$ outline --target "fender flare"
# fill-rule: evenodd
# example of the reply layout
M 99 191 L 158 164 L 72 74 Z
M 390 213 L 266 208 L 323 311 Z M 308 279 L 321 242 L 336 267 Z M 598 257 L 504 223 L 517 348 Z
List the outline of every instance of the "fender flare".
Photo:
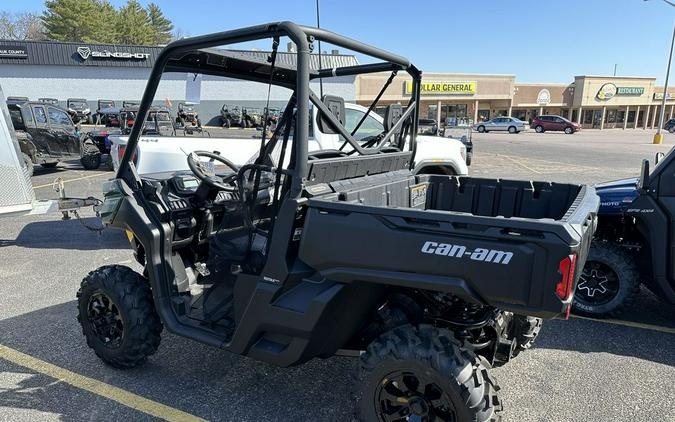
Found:
M 421 174 L 425 174 L 423 170 L 430 168 L 434 168 L 438 169 L 445 168 L 451 170 L 453 175 L 462 175 L 462 173 L 455 162 L 450 160 L 423 160 L 416 163 L 413 173 L 416 175 Z

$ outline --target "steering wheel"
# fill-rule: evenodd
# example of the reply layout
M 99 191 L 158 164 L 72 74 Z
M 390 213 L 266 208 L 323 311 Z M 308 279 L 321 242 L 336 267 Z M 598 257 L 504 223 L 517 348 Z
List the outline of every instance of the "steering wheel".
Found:
M 238 172 L 238 167 L 230 161 L 218 154 L 207 151 L 194 151 L 188 155 L 187 160 L 188 166 L 198 179 L 210 187 L 221 190 L 231 192 L 238 192 L 237 188 L 226 184 L 223 178 L 213 175 L 209 175 L 203 163 L 196 158 L 198 157 L 206 157 L 211 159 L 210 162 L 217 161 L 225 165 L 234 171 L 234 175 L 227 177 L 226 180 L 235 178 Z

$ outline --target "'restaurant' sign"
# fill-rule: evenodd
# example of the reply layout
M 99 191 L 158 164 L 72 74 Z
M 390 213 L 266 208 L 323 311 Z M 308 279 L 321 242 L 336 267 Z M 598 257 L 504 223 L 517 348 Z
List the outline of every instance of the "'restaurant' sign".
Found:
M 90 58 L 108 59 L 135 60 L 143 60 L 148 59 L 150 53 L 141 52 L 137 53 L 125 52 L 115 52 L 107 50 L 98 51 L 96 50 L 92 50 L 89 46 L 77 47 L 77 52 L 81 58 L 85 61 Z
M 4 45 L 0 47 L 0 58 L 16 58 L 23 59 L 28 58 L 27 50 L 24 46 L 12 45 Z
M 421 84 L 421 95 L 472 95 L 476 93 L 477 82 L 473 81 L 429 81 L 429 82 L 423 81 Z M 409 95 L 412 94 L 413 85 L 412 81 L 406 81 L 405 86 L 405 93 Z
M 643 87 L 627 87 L 617 86 L 612 83 L 606 83 L 601 86 L 596 96 L 599 100 L 608 100 L 616 96 L 640 96 L 644 94 L 645 88 Z

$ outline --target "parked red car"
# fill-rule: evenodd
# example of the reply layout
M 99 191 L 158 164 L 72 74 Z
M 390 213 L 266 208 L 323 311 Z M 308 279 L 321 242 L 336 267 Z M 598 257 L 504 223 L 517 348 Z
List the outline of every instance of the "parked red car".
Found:
M 581 128 L 580 124 L 571 121 L 560 116 L 552 115 L 541 115 L 543 116 L 538 116 L 533 119 L 531 125 L 537 133 L 542 133 L 546 131 L 563 131 L 567 134 L 572 134 L 580 130 Z

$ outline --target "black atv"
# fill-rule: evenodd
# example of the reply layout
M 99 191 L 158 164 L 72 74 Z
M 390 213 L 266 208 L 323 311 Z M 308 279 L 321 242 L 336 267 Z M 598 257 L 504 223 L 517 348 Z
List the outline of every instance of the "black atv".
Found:
M 650 173 L 648 160 L 644 160 L 640 177 L 609 182 L 595 185 L 601 201 L 598 217 L 598 230 L 576 291 L 574 309 L 576 313 L 596 317 L 617 316 L 635 300 L 642 284 L 667 303 L 675 304 L 675 274 L 672 269 L 675 262 L 675 251 L 673 247 L 675 227 L 670 225 L 675 221 L 675 156 L 672 151 L 666 156 L 657 153 L 655 170 Z
M 262 150 L 256 159 L 240 167 L 216 151 L 187 152 L 185 170 L 138 175 L 132 161 L 143 125 L 134 124 L 116 178 L 106 183 L 101 214 L 104 223 L 127 230 L 142 274 L 120 265 L 108 265 L 93 271 L 84 279 L 78 294 L 78 316 L 88 344 L 106 363 L 118 368 L 131 368 L 141 364 L 158 349 L 163 328 L 182 336 L 275 365 L 290 366 L 337 354 L 360 356 L 352 390 L 359 419 L 370 420 L 436 420 L 485 421 L 498 419 L 501 406 L 489 367 L 503 364 L 531 346 L 541 327 L 541 318 L 564 317 L 569 311 L 579 270 L 586 260 L 599 201 L 592 188 L 579 185 L 412 174 L 416 143 L 407 141 L 417 133 L 422 73 L 405 58 L 321 29 L 280 22 L 174 41 L 159 54 L 141 104 L 139 120 L 148 113 L 163 72 L 195 72 L 285 87 L 293 92 L 272 136 L 261 133 Z M 386 106 L 383 132 L 358 142 L 346 128 L 344 98 L 328 95 L 321 98 L 310 89 L 310 80 L 320 77 L 350 76 L 378 71 L 408 74 L 414 89 L 405 111 L 397 104 Z M 377 63 L 309 71 L 311 44 L 319 39 L 376 59 Z M 317 109 L 317 130 L 343 137 L 343 150 L 308 151 L 310 104 Z M 268 60 L 243 55 L 231 50 L 204 47 L 273 38 L 273 49 Z M 297 65 L 275 63 L 280 36 L 287 36 L 298 46 Z
M 114 100 L 109 100 L 99 99 L 97 103 L 97 107 L 95 120 L 96 124 L 101 125 L 101 124 L 107 127 L 115 126 L 109 122 L 113 114 L 113 110 L 116 110 L 116 106 Z
M 176 117 L 176 124 L 182 128 L 186 128 L 190 126 L 195 127 L 201 127 L 201 122 L 194 106 L 189 104 L 183 103 L 178 103 L 178 111 Z
M 244 128 L 247 123 L 243 116 L 242 109 L 235 105 L 235 106 L 224 104 L 221 108 L 221 123 L 222 127 L 227 128 L 234 126 L 239 126 Z
M 78 98 L 68 98 L 67 101 L 67 110 L 70 115 L 73 122 L 78 123 L 93 124 L 93 118 L 90 107 L 86 99 Z
M 81 136 L 79 126 L 74 124 L 66 111 L 60 107 L 39 102 L 25 102 L 19 105 L 15 104 L 7 105 L 26 166 L 30 174 L 33 174 L 34 165 L 38 164 L 46 168 L 52 168 L 57 166 L 58 162 L 75 159 L 80 159 L 82 166 L 88 170 L 97 169 L 101 162 L 101 152 L 92 139 Z

